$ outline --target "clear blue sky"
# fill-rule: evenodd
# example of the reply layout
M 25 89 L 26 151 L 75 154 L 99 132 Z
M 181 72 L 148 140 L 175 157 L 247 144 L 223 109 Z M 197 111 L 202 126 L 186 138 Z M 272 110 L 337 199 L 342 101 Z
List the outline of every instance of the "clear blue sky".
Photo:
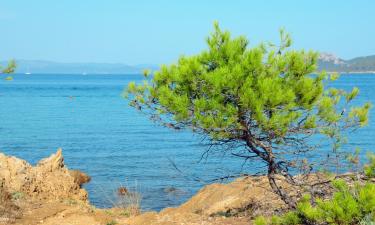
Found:
M 303 48 L 335 53 L 339 56 L 346 59 L 357 56 L 375 54 L 375 0 L 316 0 L 312 1 L 294 0 L 253 1 L 249 0 L 187 0 L 183 1 L 161 0 L 62 0 L 58 1 L 36 0 L 0 0 L 0 60 L 12 58 L 21 59 L 39 59 L 66 62 L 117 62 L 131 64 L 153 63 L 151 64 L 170 63 L 183 54 L 188 55 L 196 53 L 205 48 L 205 39 L 212 28 L 212 22 L 217 20 L 223 28 L 230 30 L 234 35 L 245 34 L 253 45 L 263 40 L 277 41 L 279 28 L 284 27 L 292 34 L 295 48 Z

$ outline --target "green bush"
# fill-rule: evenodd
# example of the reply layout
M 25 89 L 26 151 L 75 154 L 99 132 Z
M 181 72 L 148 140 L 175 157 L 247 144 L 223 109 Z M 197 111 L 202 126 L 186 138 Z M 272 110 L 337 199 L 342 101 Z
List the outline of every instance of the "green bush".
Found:
M 368 153 L 367 158 L 368 156 L 369 163 L 365 165 L 364 170 L 365 175 L 370 178 L 374 178 L 375 176 L 375 154 L 373 153 Z
M 357 184 L 350 186 L 343 180 L 337 180 L 332 183 L 336 191 L 333 195 L 332 199 L 328 200 L 323 200 L 319 199 L 316 201 L 316 205 L 312 205 L 310 196 L 307 195 L 303 197 L 297 205 L 296 210 L 287 213 L 282 216 L 278 217 L 275 216 L 269 220 L 262 217 L 257 218 L 254 222 L 257 225 L 269 224 L 272 225 L 286 225 L 309 224 L 330 224 L 345 225 L 360 224 L 373 225 L 375 221 L 375 184 L 369 182 L 363 185 Z
M 267 219 L 265 217 L 261 216 L 257 217 L 254 221 L 254 225 L 267 225 L 268 223 Z

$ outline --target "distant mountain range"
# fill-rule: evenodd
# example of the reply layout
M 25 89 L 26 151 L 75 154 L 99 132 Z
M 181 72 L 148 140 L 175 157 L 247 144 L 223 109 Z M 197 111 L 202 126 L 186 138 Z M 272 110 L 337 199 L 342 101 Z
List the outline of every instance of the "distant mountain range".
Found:
M 329 72 L 353 73 L 362 73 L 368 72 L 375 73 L 375 55 L 361 57 L 357 57 L 349 60 L 345 60 L 338 57 L 332 54 L 328 53 L 321 53 L 319 58 L 318 67 L 318 71 L 325 70 Z
M 15 73 L 21 73 L 44 74 L 48 73 L 61 74 L 134 74 L 141 73 L 145 69 L 149 69 L 154 70 L 158 68 L 158 66 L 145 64 L 137 65 L 133 66 L 119 63 L 64 63 L 48 61 L 40 60 L 16 60 L 17 67 Z M 0 65 L 6 65 L 8 61 L 1 61 Z
M 45 74 L 49 73 L 60 74 L 135 74 L 140 73 L 145 69 L 157 70 L 159 67 L 156 65 L 148 64 L 134 65 L 134 66 L 118 63 L 64 63 L 39 60 L 16 60 L 17 66 L 16 73 L 26 73 Z M 329 53 L 322 53 L 319 58 L 318 65 L 318 71 L 325 70 L 329 72 L 354 73 L 370 72 L 375 73 L 375 55 L 355 58 L 349 60 L 345 60 Z M 6 65 L 7 61 L 1 61 L 0 65 Z

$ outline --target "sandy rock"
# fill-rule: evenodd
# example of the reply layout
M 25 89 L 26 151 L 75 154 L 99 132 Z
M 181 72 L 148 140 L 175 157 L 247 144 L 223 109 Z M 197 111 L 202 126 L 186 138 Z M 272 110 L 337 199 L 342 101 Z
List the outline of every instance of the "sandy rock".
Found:
M 245 178 L 240 178 L 229 184 L 215 184 L 207 185 L 189 200 L 178 208 L 172 209 L 164 209 L 161 213 L 169 212 L 175 210 L 181 212 L 189 212 L 209 216 L 218 216 L 222 215 L 226 216 L 231 215 L 231 216 L 244 214 L 249 215 L 257 215 L 259 211 L 264 215 L 266 211 L 271 214 L 286 207 L 285 203 L 281 201 L 279 197 L 271 191 L 268 181 L 266 177 L 243 177 Z
M 62 151 L 60 148 L 56 153 L 45 159 L 43 159 L 34 167 L 25 161 L 14 157 L 10 157 L 0 153 L 0 180 L 3 180 L 5 188 L 11 193 L 21 193 L 31 200 L 39 199 L 40 200 L 64 200 L 69 199 L 87 202 L 87 192 L 83 189 L 80 188 L 81 183 L 71 174 L 64 164 L 64 160 L 62 155 Z
M 17 190 L 21 190 L 22 183 L 26 183 L 28 179 L 27 175 L 27 171 L 31 171 L 31 165 L 29 165 L 26 161 L 18 159 L 19 158 L 13 157 L 9 157 L 1 153 L 0 154 L 0 177 L 4 182 L 4 187 L 6 188 L 9 186 L 13 187 L 13 189 Z
M 60 170 L 64 168 L 64 159 L 62 155 L 62 150 L 63 149 L 59 148 L 56 153 L 51 155 L 50 157 L 43 159 L 38 162 L 37 166 L 40 171 L 47 172 L 52 172 L 58 170 Z

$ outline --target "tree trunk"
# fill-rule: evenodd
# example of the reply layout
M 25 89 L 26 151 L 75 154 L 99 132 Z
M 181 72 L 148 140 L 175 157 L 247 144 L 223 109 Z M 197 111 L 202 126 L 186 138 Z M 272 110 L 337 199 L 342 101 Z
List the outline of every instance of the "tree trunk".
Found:
M 296 208 L 296 204 L 295 200 L 292 199 L 276 182 L 278 173 L 276 172 L 278 171 L 277 166 L 273 159 L 269 159 L 271 160 L 268 163 L 268 177 L 269 183 L 274 193 L 275 193 L 291 208 Z
M 255 143 L 250 133 L 246 130 L 245 132 L 244 139 L 251 152 L 255 153 L 258 156 L 267 163 L 268 169 L 268 178 L 270 186 L 274 193 L 275 193 L 291 208 L 295 208 L 296 206 L 296 202 L 279 186 L 278 185 L 276 181 L 276 176 L 279 175 L 283 176 L 287 178 L 285 175 L 279 173 L 280 169 L 275 160 L 273 155 L 272 148 L 270 148 L 266 146 L 262 143 L 261 142 Z M 263 152 L 258 149 L 254 146 L 259 146 L 264 150 Z M 245 127 L 246 123 L 242 121 L 242 123 Z

